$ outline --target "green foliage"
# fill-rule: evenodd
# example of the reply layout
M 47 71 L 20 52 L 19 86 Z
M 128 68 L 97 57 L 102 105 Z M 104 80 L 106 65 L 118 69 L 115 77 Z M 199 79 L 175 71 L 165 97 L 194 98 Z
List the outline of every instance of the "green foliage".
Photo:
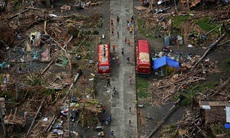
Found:
M 138 90 L 138 95 L 140 98 L 144 98 L 148 97 L 148 93 L 147 93 L 149 85 L 148 78 L 142 77 L 137 76 L 136 84 L 137 92 Z
M 175 138 L 179 136 L 177 136 L 178 134 L 178 126 L 173 124 L 171 125 L 167 125 L 165 129 L 164 127 L 161 135 L 163 135 L 159 137 L 162 138 L 164 138 L 162 137 L 167 138 Z
M 153 38 L 154 36 L 154 30 L 153 29 L 147 30 L 145 21 L 140 18 L 137 19 L 138 30 L 140 33 L 141 34 L 147 38 Z
M 99 33 L 100 32 L 96 30 L 93 32 L 94 35 L 98 35 Z
M 208 89 L 212 89 L 216 87 L 215 86 L 218 84 L 212 81 L 210 81 L 202 84 L 201 82 L 201 84 L 196 86 L 192 88 L 190 88 L 190 91 L 194 92 L 194 93 L 198 91 L 201 92 L 202 92 Z
M 186 21 L 187 21 L 189 16 L 175 16 L 173 19 L 173 27 L 178 28 L 180 28 L 181 24 Z
M 43 80 L 40 78 L 34 78 L 34 80 L 30 82 L 30 85 L 35 86 L 42 86 L 40 85 L 44 84 L 44 80 Z
M 55 90 L 53 89 L 41 89 L 40 91 L 42 95 L 46 95 L 55 94 Z
M 173 101 L 174 101 L 178 100 L 180 95 L 183 95 L 184 97 L 180 103 L 181 106 L 191 105 L 192 103 L 192 99 L 196 94 L 197 92 L 201 92 L 201 93 L 206 90 L 209 89 L 213 89 L 216 85 L 216 83 L 214 82 L 206 82 L 208 83 L 199 84 L 201 85 L 192 86 L 188 87 L 186 91 L 182 91 L 176 92 L 178 93 L 173 96 Z
M 12 98 L 14 96 L 14 92 L 8 91 L 2 91 L 4 92 L 0 92 L 0 97 L 5 97 L 6 96 L 8 98 Z
M 22 5 L 22 1 L 18 0 L 20 1 L 15 2 L 13 6 L 13 10 L 19 10 L 21 5 Z
M 98 28 L 102 28 L 103 26 L 103 20 L 99 20 L 98 27 Z
M 185 97 L 181 100 L 180 105 L 182 106 L 191 105 L 192 103 L 192 99 L 194 94 L 192 93 L 193 94 L 189 93 L 183 93 L 181 94 Z
M 229 71 L 230 69 L 230 58 L 226 58 L 220 62 L 220 68 L 224 71 Z
M 80 32 L 77 28 L 71 27 L 68 29 L 68 34 L 73 35 L 73 38 L 77 38 Z
M 146 34 L 146 32 L 144 28 L 146 25 L 144 21 L 145 20 L 143 20 L 140 18 L 138 18 L 137 21 L 138 25 L 138 29 L 139 31 L 142 35 Z
M 203 30 L 207 32 L 213 29 L 217 26 L 221 24 L 216 24 L 213 22 L 212 21 L 210 18 L 201 18 L 199 19 L 195 22 L 195 23 L 200 26 Z M 215 28 L 217 29 L 213 31 L 213 33 L 217 33 L 217 32 L 219 28 Z

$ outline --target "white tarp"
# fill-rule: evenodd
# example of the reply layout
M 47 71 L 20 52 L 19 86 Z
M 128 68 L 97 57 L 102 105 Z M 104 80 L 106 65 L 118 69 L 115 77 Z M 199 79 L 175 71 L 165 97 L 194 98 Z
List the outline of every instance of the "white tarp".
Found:
M 226 106 L 225 110 L 226 108 L 226 122 L 230 123 L 230 106 L 228 106 L 230 105 Z

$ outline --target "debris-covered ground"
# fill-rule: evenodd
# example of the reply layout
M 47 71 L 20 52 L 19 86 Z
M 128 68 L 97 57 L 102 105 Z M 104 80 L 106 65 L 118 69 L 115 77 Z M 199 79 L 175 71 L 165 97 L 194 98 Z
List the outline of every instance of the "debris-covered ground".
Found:
M 68 129 L 71 128 L 70 134 L 90 137 L 97 136 L 98 132 L 105 129 L 102 123 L 109 114 L 101 114 L 105 109 L 101 103 L 105 103 L 101 96 L 97 95 L 97 68 L 96 45 L 101 42 L 105 43 L 109 42 L 109 36 L 102 40 L 101 34 L 110 34 L 104 30 L 109 27 L 109 19 L 106 15 L 109 11 L 109 2 L 104 0 L 78 1 L 73 0 L 63 1 L 53 1 L 53 5 L 47 5 L 45 0 L 24 1 L 18 0 L 12 0 L 7 3 L 6 9 L 0 12 L 0 47 L 1 69 L 0 80 L 1 84 L 0 103 L 5 125 L 0 130 L 2 138 L 5 131 L 9 137 L 50 137 L 61 136 L 68 137 Z M 165 72 L 155 71 L 149 78 L 137 77 L 138 113 L 139 132 L 142 137 L 147 137 L 159 123 L 163 116 L 175 103 L 178 98 L 183 97 L 179 104 L 180 106 L 165 123 L 155 137 L 172 137 L 187 136 L 208 137 L 210 132 L 214 135 L 226 135 L 230 133 L 223 127 L 226 122 L 226 112 L 215 114 L 215 112 L 223 111 L 229 100 L 229 72 L 230 68 L 229 47 L 229 3 L 207 3 L 202 9 L 202 5 L 193 2 L 189 10 L 172 2 L 165 2 L 163 6 L 156 3 L 151 6 L 142 6 L 140 1 L 134 1 L 135 13 L 135 39 L 148 39 L 151 47 L 151 53 L 153 60 L 165 55 L 180 62 L 181 68 L 177 70 L 165 67 Z M 204 110 L 203 105 L 214 110 Z M 70 122 L 67 117 L 70 116 Z
M 214 126 L 219 122 L 217 120 L 201 126 L 199 118 L 203 120 L 203 113 L 199 116 L 194 116 L 195 109 L 199 111 L 201 105 L 194 104 L 201 100 L 207 100 L 212 99 L 212 101 L 220 100 L 229 101 L 227 99 L 229 88 L 222 84 L 226 84 L 225 80 L 228 79 L 230 67 L 228 63 L 229 61 L 228 55 L 230 50 L 228 46 L 229 44 L 229 26 L 229 11 L 229 5 L 209 3 L 207 5 L 203 10 L 199 4 L 189 10 L 183 10 L 184 7 L 178 4 L 175 11 L 175 5 L 171 3 L 166 3 L 162 5 L 155 3 L 151 6 L 141 6 L 138 1 L 134 6 L 138 25 L 137 28 L 138 29 L 136 39 L 145 39 L 147 38 L 151 46 L 151 50 L 153 59 L 156 59 L 165 55 L 180 62 L 181 67 L 180 70 L 174 70 L 169 67 L 164 68 L 163 74 L 159 69 L 150 78 L 146 79 L 139 77 L 137 79 L 137 92 L 139 105 L 141 105 L 138 113 L 139 117 L 139 132 L 143 138 L 150 135 L 153 131 L 161 122 L 165 114 L 174 106 L 177 99 L 181 97 L 184 97 L 179 105 L 182 106 L 175 111 L 171 116 L 167 118 L 158 131 L 154 131 L 153 137 L 179 137 L 184 136 L 193 137 L 194 135 L 198 137 L 204 137 L 213 136 L 213 134 L 209 134 L 210 130 L 208 125 L 213 124 Z M 223 135 L 227 136 L 228 133 L 224 127 L 223 127 L 226 122 L 222 120 L 221 123 L 222 125 Z M 218 89 L 224 89 L 224 92 L 220 96 L 212 97 L 218 94 Z M 225 114 L 220 115 L 212 115 L 212 117 L 220 118 L 222 117 L 226 118 Z M 226 96 L 224 100 L 222 95 Z M 203 99 L 197 98 L 201 96 Z
M 52 137 L 56 135 L 68 137 L 68 113 L 70 113 L 71 136 L 78 135 L 82 136 L 84 128 L 95 128 L 101 124 L 101 120 L 97 117 L 102 111 L 102 107 L 101 103 L 96 96 L 96 65 L 97 61 L 96 54 L 96 45 L 101 41 L 98 34 L 103 24 L 102 14 L 99 10 L 102 2 L 97 0 L 86 3 L 84 1 L 80 4 L 72 0 L 60 2 L 54 1 L 53 6 L 45 5 L 45 1 L 36 1 L 32 2 L 16 0 L 8 2 L 7 10 L 1 12 L 1 21 L 0 25 L 1 33 L 0 37 L 1 51 L 1 66 L 2 70 L 1 77 L 1 97 L 4 97 L 6 101 L 4 107 L 2 106 L 4 113 L 5 130 L 8 136 L 33 137 Z M 4 135 L 4 129 L 1 129 L 1 134 Z M 70 108 L 67 104 L 71 101 Z

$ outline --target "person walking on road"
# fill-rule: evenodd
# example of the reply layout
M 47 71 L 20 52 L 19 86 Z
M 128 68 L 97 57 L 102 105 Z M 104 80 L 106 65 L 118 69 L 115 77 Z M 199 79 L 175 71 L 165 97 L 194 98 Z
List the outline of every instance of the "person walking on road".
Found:
M 111 21 L 111 25 L 113 25 L 113 20 L 111 19 L 110 23 Z
M 108 76 L 107 79 L 107 87 L 112 85 L 110 83 L 110 78 Z
M 130 45 L 130 40 L 128 40 L 128 45 Z
M 130 33 L 134 32 L 133 31 L 132 25 L 130 28 Z
M 117 37 L 119 37 L 119 32 L 117 30 Z
M 119 16 L 117 16 L 117 23 L 119 23 Z
M 120 60 L 121 59 L 117 58 L 117 63 L 118 67 L 120 64 Z
M 123 46 L 121 50 L 122 54 L 123 56 L 124 54 L 124 48 Z
M 112 34 L 114 34 L 114 28 L 112 26 L 111 32 L 112 30 Z
M 132 79 L 130 75 L 129 78 L 129 84 L 132 84 Z M 130 110 L 131 112 L 131 107 Z
M 128 65 L 130 63 L 130 59 L 128 55 L 127 58 L 126 57 L 127 60 Z
M 113 45 L 113 52 L 115 52 L 116 47 L 117 46 Z
M 111 131 L 110 134 L 110 138 L 114 138 L 114 131 Z

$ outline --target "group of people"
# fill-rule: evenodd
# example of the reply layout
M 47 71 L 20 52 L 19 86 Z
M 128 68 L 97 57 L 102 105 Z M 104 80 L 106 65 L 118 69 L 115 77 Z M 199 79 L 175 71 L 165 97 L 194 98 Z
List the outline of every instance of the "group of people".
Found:
M 113 44 L 112 47 L 113 52 L 112 56 L 112 60 L 117 62 L 117 65 L 121 64 L 120 63 L 120 61 L 117 55 L 116 56 L 116 51 L 117 45 Z M 131 20 L 127 20 L 127 28 L 131 34 L 132 32 L 133 34 L 133 29 L 132 24 L 134 21 L 133 15 L 130 19 Z M 117 29 L 116 32 L 115 33 L 114 25 L 114 20 L 112 19 L 110 20 L 111 30 L 111 34 L 114 35 L 117 31 L 117 37 L 118 39 L 121 35 Z M 131 85 L 133 84 L 133 81 L 131 76 L 127 76 L 128 83 Z M 110 79 L 108 76 L 107 79 L 106 77 L 107 87 L 111 87 L 110 80 Z M 125 46 L 121 47 L 121 53 L 123 57 L 125 54 L 125 47 L 123 47 Z M 130 42 L 131 44 L 130 40 L 129 40 L 125 37 L 126 38 L 122 37 L 125 38 L 122 40 L 125 40 L 125 44 L 131 45 Z M 112 87 L 111 89 L 112 91 L 112 96 L 113 94 L 114 96 L 117 91 L 115 87 Z M 119 21 L 120 23 L 120 17 L 118 16 L 116 16 L 116 23 L 118 27 Z M 110 138 L 113 138 L 114 136 L 114 131 L 110 131 Z M 130 62 L 130 57 L 128 56 L 126 56 L 126 60 L 129 65 Z M 129 107 L 129 111 L 131 112 L 131 107 Z M 113 15 L 113 13 L 111 10 L 111 15 Z M 102 109 L 103 113 L 104 113 L 105 110 Z M 131 125 L 131 120 L 129 122 Z M 104 137 L 104 132 L 103 135 Z

